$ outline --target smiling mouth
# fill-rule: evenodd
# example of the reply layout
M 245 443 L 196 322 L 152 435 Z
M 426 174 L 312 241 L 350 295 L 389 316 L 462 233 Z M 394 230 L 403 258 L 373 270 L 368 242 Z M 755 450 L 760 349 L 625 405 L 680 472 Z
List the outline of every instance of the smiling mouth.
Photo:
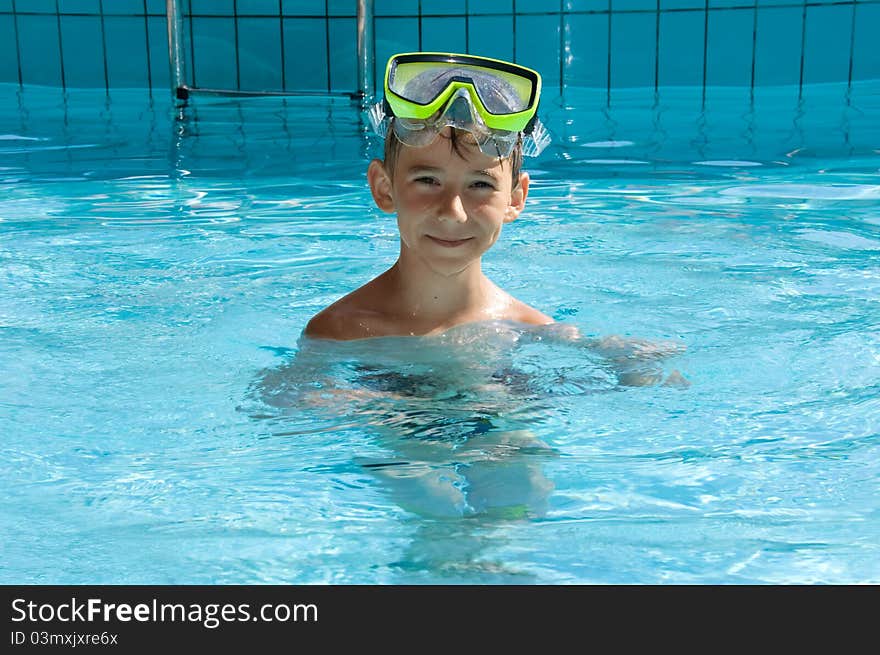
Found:
M 473 239 L 473 237 L 469 237 L 464 239 L 453 240 L 449 240 L 443 239 L 429 235 L 426 235 L 430 240 L 439 245 L 443 247 L 452 248 L 460 246 L 464 244 Z

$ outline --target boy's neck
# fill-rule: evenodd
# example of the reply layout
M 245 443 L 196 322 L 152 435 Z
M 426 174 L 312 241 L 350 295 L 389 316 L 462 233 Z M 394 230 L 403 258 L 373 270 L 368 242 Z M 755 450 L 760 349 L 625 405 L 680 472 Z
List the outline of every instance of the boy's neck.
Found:
M 402 252 L 400 258 L 387 273 L 399 312 L 416 321 L 442 322 L 465 316 L 476 318 L 484 313 L 488 319 L 498 301 L 496 287 L 482 272 L 480 262 L 476 261 L 459 273 L 447 276 L 436 272 L 418 261 L 412 261 Z

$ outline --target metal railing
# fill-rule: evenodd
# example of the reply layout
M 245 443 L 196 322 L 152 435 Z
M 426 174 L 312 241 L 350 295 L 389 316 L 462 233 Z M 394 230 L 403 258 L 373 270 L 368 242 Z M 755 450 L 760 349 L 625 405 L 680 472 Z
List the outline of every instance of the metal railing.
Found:
M 373 91 L 373 51 L 374 43 L 372 30 L 373 22 L 373 0 L 357 0 L 357 89 L 347 92 L 334 92 L 330 90 L 322 92 L 300 90 L 292 91 L 246 91 L 239 89 L 215 88 L 206 88 L 190 83 L 186 67 L 186 44 L 184 22 L 182 7 L 184 0 L 166 0 L 171 91 L 179 105 L 185 105 L 192 94 L 231 96 L 266 96 L 343 95 L 348 96 L 355 100 L 365 100 Z
M 186 91 L 185 59 L 183 51 L 183 27 L 182 14 L 180 10 L 180 0 L 166 0 L 169 53 L 171 89 L 173 96 L 180 100 L 186 100 L 187 96 Z

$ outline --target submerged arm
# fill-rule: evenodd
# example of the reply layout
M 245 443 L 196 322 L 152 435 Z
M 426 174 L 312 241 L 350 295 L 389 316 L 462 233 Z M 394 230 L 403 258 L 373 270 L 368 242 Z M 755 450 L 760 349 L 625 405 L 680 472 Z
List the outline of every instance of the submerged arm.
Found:
M 618 378 L 619 384 L 627 386 L 648 386 L 658 384 L 685 388 L 691 385 L 676 369 L 664 378 L 664 371 L 659 362 L 686 352 L 684 343 L 668 340 L 649 341 L 651 340 L 612 335 L 595 338 L 582 336 L 576 326 L 562 323 L 555 323 L 544 327 L 541 336 L 549 339 L 578 344 L 599 355 L 609 362 Z

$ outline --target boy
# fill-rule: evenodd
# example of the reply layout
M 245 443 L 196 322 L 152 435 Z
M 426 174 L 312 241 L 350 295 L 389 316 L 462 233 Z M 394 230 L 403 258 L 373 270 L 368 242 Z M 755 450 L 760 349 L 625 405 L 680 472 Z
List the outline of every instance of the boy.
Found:
M 523 210 L 529 190 L 529 175 L 521 171 L 522 155 L 537 156 L 550 141 L 536 115 L 542 82 L 539 73 L 516 64 L 467 55 L 428 53 L 394 54 L 386 69 L 384 102 L 371 108 L 370 117 L 374 128 L 385 140 L 384 161 L 373 160 L 368 167 L 368 180 L 374 201 L 381 210 L 397 214 L 401 252 L 393 267 L 312 317 L 303 332 L 307 337 L 338 340 L 351 340 L 371 337 L 436 335 L 458 325 L 480 321 L 506 320 L 528 325 L 554 324 L 553 319 L 502 291 L 481 272 L 481 257 L 498 239 L 503 225 L 516 219 Z M 621 384 L 642 386 L 662 381 L 662 373 L 651 363 L 682 352 L 682 345 L 612 337 L 581 342 L 616 363 Z M 575 326 L 559 326 L 554 335 L 564 340 L 582 341 Z M 687 381 L 675 370 L 664 384 L 687 387 Z
M 387 336 L 434 335 L 465 323 L 490 320 L 509 320 L 533 326 L 554 323 L 551 318 L 497 288 L 481 271 L 481 257 L 497 241 L 503 225 L 516 219 L 524 208 L 529 188 L 529 175 L 520 171 L 523 153 L 537 155 L 549 141 L 536 115 L 542 81 L 536 72 L 517 65 L 469 55 L 414 53 L 394 55 L 388 62 L 385 81 L 385 102 L 370 111 L 375 130 L 386 137 L 384 161 L 373 160 L 368 167 L 368 181 L 374 201 L 383 212 L 396 213 L 401 242 L 399 259 L 390 269 L 320 312 L 305 326 L 308 337 L 342 340 Z

